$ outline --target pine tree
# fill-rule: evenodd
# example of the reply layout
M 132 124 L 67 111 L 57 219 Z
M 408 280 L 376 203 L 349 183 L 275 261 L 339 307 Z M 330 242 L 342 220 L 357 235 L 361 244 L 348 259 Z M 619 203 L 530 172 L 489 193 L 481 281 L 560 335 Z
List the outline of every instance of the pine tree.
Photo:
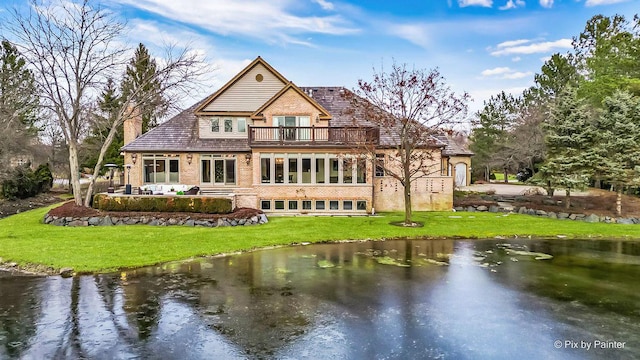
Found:
M 39 103 L 34 75 L 27 67 L 26 61 L 9 41 L 3 40 L 0 46 L 0 173 L 8 169 L 8 164 L 4 163 L 13 155 L 30 147 L 31 140 L 37 135 L 38 107 Z
M 141 43 L 140 43 L 128 65 L 125 74 L 122 85 L 122 93 L 124 98 L 131 98 L 134 102 L 138 99 L 145 99 L 140 101 L 139 108 L 142 118 L 142 132 L 144 133 L 158 125 L 158 120 L 166 113 L 168 101 L 164 97 L 161 91 L 162 86 L 157 77 L 157 66 L 156 62 L 150 55 L 147 48 Z
M 476 118 L 473 122 L 474 128 L 470 138 L 472 143 L 471 150 L 476 154 L 472 159 L 472 167 L 479 169 L 485 169 L 485 177 L 488 177 L 491 169 L 495 167 L 508 168 L 513 165 L 512 154 L 510 150 L 511 136 L 510 131 L 515 124 L 515 119 L 516 100 L 512 95 L 506 94 L 504 91 L 499 94 L 490 98 L 484 105 L 484 108 L 476 114 Z
M 604 108 L 595 125 L 595 140 L 588 151 L 589 160 L 593 164 L 596 172 L 602 174 L 602 178 L 614 185 L 617 192 L 616 211 L 619 217 L 622 213 L 621 203 L 623 190 L 627 187 L 640 185 L 640 98 L 634 97 L 629 92 L 615 91 L 612 95 L 605 98 L 603 102 Z
M 565 188 L 565 208 L 570 208 L 570 194 L 572 189 L 581 189 L 587 186 L 589 181 L 589 169 L 590 165 L 588 155 L 585 150 L 592 145 L 594 138 L 593 129 L 590 123 L 591 119 L 590 111 L 584 100 L 577 97 L 577 93 L 573 88 L 561 93 L 550 110 L 550 120 L 545 126 L 546 131 L 545 142 L 547 153 L 547 158 L 540 170 L 541 178 L 547 182 L 550 188 Z
M 98 109 L 93 115 L 94 119 L 91 131 L 91 135 L 85 140 L 86 155 L 82 163 L 81 167 L 93 168 L 96 164 L 101 146 L 110 131 L 110 125 L 118 114 L 121 104 L 121 98 L 118 92 L 117 87 L 113 79 L 109 78 L 102 93 L 97 105 Z M 112 143 L 105 154 L 104 159 L 104 163 L 112 163 L 123 166 L 123 158 L 120 154 L 120 149 L 124 144 L 124 132 L 123 125 L 120 125 Z

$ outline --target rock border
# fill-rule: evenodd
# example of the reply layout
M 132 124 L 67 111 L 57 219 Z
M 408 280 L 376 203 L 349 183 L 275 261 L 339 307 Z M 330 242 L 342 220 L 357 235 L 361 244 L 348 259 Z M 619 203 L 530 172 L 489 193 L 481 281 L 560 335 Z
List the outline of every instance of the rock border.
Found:
M 195 227 L 193 226 L 208 227 L 249 226 L 268 223 L 268 219 L 264 213 L 245 218 L 234 218 L 232 219 L 223 217 L 215 219 L 193 219 L 188 216 L 183 218 L 179 217 L 170 217 L 166 218 L 153 216 L 149 216 L 131 217 L 132 216 L 120 217 L 107 215 L 105 216 L 83 217 L 58 217 L 47 214 L 44 219 L 44 223 L 59 226 L 69 226 L 73 227 L 84 226 L 107 226 L 130 225 L 170 226 L 182 226 Z
M 595 214 L 587 215 L 578 213 L 554 212 L 549 212 L 542 210 L 533 209 L 522 206 L 516 209 L 514 206 L 494 205 L 487 206 L 485 205 L 472 205 L 468 206 L 460 206 L 454 207 L 454 211 L 481 212 L 489 212 L 496 213 L 500 212 L 509 213 L 514 213 L 544 217 L 553 219 L 582 221 L 590 223 L 596 223 L 600 222 L 605 223 L 632 224 L 640 224 L 640 218 L 630 217 L 632 218 L 613 218 L 609 216 L 599 216 Z

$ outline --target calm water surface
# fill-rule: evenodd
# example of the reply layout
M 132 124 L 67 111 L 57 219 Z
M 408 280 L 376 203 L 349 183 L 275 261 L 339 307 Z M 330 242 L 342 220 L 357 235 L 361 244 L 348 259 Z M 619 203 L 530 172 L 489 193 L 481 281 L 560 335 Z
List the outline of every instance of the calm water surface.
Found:
M 640 358 L 640 243 L 597 240 L 524 240 L 452 241 L 415 240 L 299 246 L 146 268 L 119 273 L 63 279 L 59 277 L 18 277 L 0 273 L 0 358 L 49 359 L 227 359 L 240 358 L 317 359 L 623 359 Z

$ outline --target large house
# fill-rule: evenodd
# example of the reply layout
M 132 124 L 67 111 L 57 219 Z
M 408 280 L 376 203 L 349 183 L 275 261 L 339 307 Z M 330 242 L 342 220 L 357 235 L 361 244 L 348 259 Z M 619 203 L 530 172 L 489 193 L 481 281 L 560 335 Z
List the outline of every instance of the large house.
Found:
M 402 185 L 385 173 L 384 169 L 359 154 L 358 144 L 375 145 L 378 150 L 377 161 L 384 161 L 395 155 L 390 137 L 364 119 L 355 119 L 345 111 L 349 104 L 343 95 L 347 90 L 341 87 L 299 87 L 288 80 L 259 56 L 215 93 L 145 134 L 141 134 L 141 119 L 133 118 L 125 122 L 124 164 L 131 164 L 130 181 L 134 188 L 160 184 L 185 184 L 199 186 L 202 193 L 232 196 L 236 206 L 257 208 L 272 213 L 349 214 L 404 210 Z M 470 165 L 470 153 L 451 142 L 446 136 L 435 137 L 428 151 L 432 151 L 434 173 L 413 182 L 412 203 L 416 210 L 451 210 L 455 178 L 468 184 Z

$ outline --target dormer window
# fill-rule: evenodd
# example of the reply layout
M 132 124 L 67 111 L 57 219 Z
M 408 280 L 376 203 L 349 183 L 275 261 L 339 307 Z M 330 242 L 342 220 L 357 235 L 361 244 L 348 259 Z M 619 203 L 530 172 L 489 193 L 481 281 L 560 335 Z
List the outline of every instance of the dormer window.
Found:
M 209 117 L 208 120 L 202 119 L 200 123 L 201 129 L 200 137 L 207 138 L 238 138 L 247 136 L 248 127 L 247 118 L 245 117 Z

